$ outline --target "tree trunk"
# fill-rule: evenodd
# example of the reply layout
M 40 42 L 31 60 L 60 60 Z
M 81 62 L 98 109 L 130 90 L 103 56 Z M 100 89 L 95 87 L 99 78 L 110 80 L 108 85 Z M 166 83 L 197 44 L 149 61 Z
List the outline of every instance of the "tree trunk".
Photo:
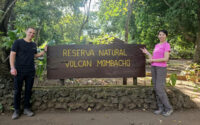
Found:
M 8 23 L 12 10 L 12 9 L 14 5 L 17 0 L 0 0 L 0 10 L 4 12 L 0 14 L 0 31 L 4 33 L 5 36 L 7 32 L 7 27 Z
M 195 52 L 194 56 L 193 61 L 197 63 L 200 63 L 200 0 L 198 1 L 199 5 L 199 8 L 197 13 L 198 17 L 198 25 L 197 29 L 198 27 L 198 32 L 196 34 L 196 39 Z
M 197 35 L 195 48 L 195 52 L 193 61 L 197 63 L 200 63 L 200 32 L 198 32 Z
M 38 47 L 39 45 L 39 43 L 38 42 L 40 37 L 40 33 L 42 29 L 43 24 L 42 24 L 41 20 L 39 23 L 39 27 L 37 31 L 37 33 L 35 37 L 35 41 L 33 42 L 35 42 Z
M 16 1 L 17 0 L 0 0 L 0 10 L 4 12 L 2 13 L 0 13 L 0 32 L 4 33 L 0 35 L 0 37 L 3 36 L 5 36 L 7 32 L 7 29 L 9 20 L 12 10 L 13 7 Z M 8 51 L 2 48 L 0 48 L 0 78 L 5 78 L 10 77 L 9 72 L 9 61 L 8 57 L 9 53 L 5 51 Z
M 132 12 L 132 6 L 134 2 L 134 0 L 131 1 L 133 2 L 129 2 L 132 0 L 126 0 L 128 1 L 128 5 L 127 9 L 128 9 L 126 22 L 125 27 L 125 42 L 129 43 L 128 42 L 129 28 L 129 23 L 131 18 Z
M 0 47 L 0 99 L 1 111 L 4 111 L 4 108 L 9 104 L 3 103 L 5 102 L 3 97 L 6 95 L 10 94 L 10 93 L 13 88 L 12 78 L 9 71 L 10 71 L 9 65 L 9 61 L 8 57 L 9 53 L 7 50 Z M 0 34 L 0 44 L 2 44 L 1 37 L 6 35 L 7 31 L 8 22 L 11 14 L 12 8 L 10 5 L 12 4 L 14 0 L 0 0 L 0 8 L 1 12 L 3 11 L 4 13 L 0 13 L 0 32 L 2 32 L 2 34 Z
M 83 29 L 85 25 L 88 21 L 89 20 L 90 12 L 91 0 L 89 0 L 89 4 L 88 8 L 86 7 L 85 8 L 86 13 L 85 11 L 85 17 L 83 19 L 83 23 L 81 25 L 79 32 L 79 37 L 78 38 L 80 43 L 80 39 L 82 34 Z M 87 2 L 85 3 L 87 4 Z M 86 4 L 85 7 L 86 6 L 87 6 Z

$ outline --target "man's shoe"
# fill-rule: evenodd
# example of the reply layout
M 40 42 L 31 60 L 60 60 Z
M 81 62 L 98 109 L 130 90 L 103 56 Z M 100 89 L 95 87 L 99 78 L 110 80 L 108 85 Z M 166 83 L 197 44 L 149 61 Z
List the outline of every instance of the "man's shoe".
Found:
M 15 110 L 12 116 L 12 120 L 14 120 L 19 118 L 19 111 L 17 111 Z
M 163 114 L 161 115 L 168 117 L 166 116 L 170 116 L 173 112 L 173 109 L 168 110 L 170 111 L 163 112 Z
M 34 115 L 34 113 L 29 109 L 24 109 L 24 112 L 22 112 L 26 115 L 30 117 Z
M 154 114 L 158 115 L 162 113 L 164 111 L 161 109 L 157 109 L 159 110 L 156 110 L 155 109 Z

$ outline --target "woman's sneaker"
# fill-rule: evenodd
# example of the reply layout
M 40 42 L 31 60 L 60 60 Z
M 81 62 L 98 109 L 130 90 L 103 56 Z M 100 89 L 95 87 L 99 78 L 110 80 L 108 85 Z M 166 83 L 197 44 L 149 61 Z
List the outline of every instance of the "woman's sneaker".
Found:
M 162 113 L 164 111 L 161 109 L 157 109 L 159 110 L 156 110 L 155 109 L 154 114 L 158 115 Z
M 168 110 L 170 111 L 163 112 L 163 114 L 161 115 L 168 117 L 166 116 L 170 116 L 173 112 L 173 109 Z

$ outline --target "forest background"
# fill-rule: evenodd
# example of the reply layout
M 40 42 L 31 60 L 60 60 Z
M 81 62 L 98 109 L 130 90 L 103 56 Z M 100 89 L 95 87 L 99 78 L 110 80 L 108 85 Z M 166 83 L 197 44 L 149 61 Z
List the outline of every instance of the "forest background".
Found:
M 179 59 L 181 58 L 194 60 L 192 61 L 200 64 L 200 0 L 121 0 L 0 0 L 0 60 L 1 64 L 0 68 L 2 72 L 0 74 L 2 76 L 8 76 L 9 70 L 8 56 L 12 45 L 15 39 L 22 38 L 25 36 L 24 32 L 27 27 L 36 27 L 37 32 L 34 40 L 39 48 L 38 50 L 43 49 L 46 44 L 50 45 L 69 44 L 67 45 L 76 44 L 87 44 L 91 43 L 96 44 L 109 44 L 113 38 L 119 38 L 129 44 L 145 44 L 147 48 L 152 51 L 155 44 L 159 42 L 157 36 L 159 30 L 164 29 L 169 31 L 168 41 L 171 45 L 172 50 L 171 53 L 171 58 Z M 46 61 L 45 58 L 40 58 L 36 63 L 38 68 L 37 73 L 39 75 L 43 73 Z

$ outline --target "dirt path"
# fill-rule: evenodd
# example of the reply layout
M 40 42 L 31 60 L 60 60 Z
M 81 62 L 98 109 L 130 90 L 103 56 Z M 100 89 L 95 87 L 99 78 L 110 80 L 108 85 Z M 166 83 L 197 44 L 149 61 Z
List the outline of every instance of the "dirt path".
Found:
M 1 115 L 0 118 L 0 125 L 199 125 L 200 123 L 200 110 L 197 109 L 195 110 L 177 111 L 169 117 L 165 117 L 160 115 L 155 115 L 150 111 L 142 111 L 140 110 L 128 112 L 76 112 L 70 113 L 62 111 L 42 112 L 37 112 L 35 116 L 33 117 L 27 117 L 23 115 L 17 120 L 11 120 L 11 114 Z

